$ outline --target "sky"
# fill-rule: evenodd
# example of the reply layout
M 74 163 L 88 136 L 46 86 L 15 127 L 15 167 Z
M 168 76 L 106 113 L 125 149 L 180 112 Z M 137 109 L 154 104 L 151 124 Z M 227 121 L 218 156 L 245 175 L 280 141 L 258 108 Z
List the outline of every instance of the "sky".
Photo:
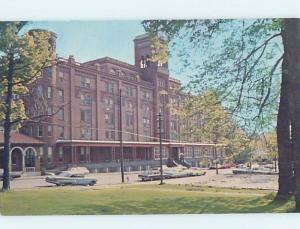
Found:
M 57 40 L 56 44 L 57 48 L 57 52 L 60 57 L 68 58 L 70 55 L 74 55 L 76 62 L 83 62 L 107 56 L 113 58 L 126 62 L 130 64 L 134 64 L 134 45 L 133 40 L 138 35 L 144 34 L 145 31 L 139 20 L 114 20 L 112 21 L 35 21 L 26 26 L 25 30 L 36 28 L 45 29 L 55 32 L 57 35 Z M 188 82 L 188 78 L 176 73 L 176 64 L 172 64 L 171 59 L 169 63 L 170 75 L 173 77 L 181 80 L 183 84 Z
M 37 28 L 47 29 L 56 33 L 57 35 L 57 51 L 59 56 L 67 58 L 70 55 L 74 55 L 76 60 L 79 62 L 87 61 L 101 57 L 107 56 L 118 59 L 133 64 L 134 62 L 134 51 L 133 40 L 135 36 L 145 33 L 140 21 L 63 21 L 61 22 L 58 21 L 54 22 L 31 22 L 27 27 L 28 29 Z

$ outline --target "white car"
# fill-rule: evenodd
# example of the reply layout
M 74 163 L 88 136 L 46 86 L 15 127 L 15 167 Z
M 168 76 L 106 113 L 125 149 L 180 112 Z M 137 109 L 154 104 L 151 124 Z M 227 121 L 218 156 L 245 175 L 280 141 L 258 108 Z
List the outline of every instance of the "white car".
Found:
M 81 174 L 75 174 L 71 173 L 68 171 L 64 171 L 59 174 L 54 176 L 49 176 L 45 178 L 46 182 L 56 184 L 57 186 L 72 185 L 81 185 L 85 186 L 89 185 L 92 186 L 96 184 L 97 180 L 93 178 L 88 178 L 83 176 L 85 175 Z

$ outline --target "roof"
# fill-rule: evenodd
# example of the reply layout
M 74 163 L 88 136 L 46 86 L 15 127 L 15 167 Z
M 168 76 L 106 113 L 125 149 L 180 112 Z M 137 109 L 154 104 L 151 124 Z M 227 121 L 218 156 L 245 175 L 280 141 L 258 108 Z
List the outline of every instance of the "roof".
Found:
M 100 58 L 93 60 L 82 63 L 83 66 L 88 66 L 92 64 L 99 63 L 109 63 L 122 66 L 122 67 L 129 68 L 134 71 L 139 72 L 139 68 L 138 68 L 134 65 L 128 63 L 111 57 L 103 57 L 101 58 Z
M 140 35 L 139 35 L 134 38 L 134 40 L 141 39 L 149 38 L 149 33 L 145 33 Z
M 30 144 L 39 145 L 44 144 L 44 142 L 32 137 L 16 132 L 13 132 L 11 135 L 11 143 L 14 144 Z M 4 132 L 0 132 L 0 145 L 3 145 L 4 141 Z

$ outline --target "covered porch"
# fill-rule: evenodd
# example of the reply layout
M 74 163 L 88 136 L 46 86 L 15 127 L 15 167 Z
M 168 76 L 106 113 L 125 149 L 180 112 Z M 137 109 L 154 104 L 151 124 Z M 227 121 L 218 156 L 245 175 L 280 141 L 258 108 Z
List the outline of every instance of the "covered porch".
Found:
M 36 172 L 40 171 L 40 148 L 45 143 L 37 139 L 15 132 L 11 136 L 11 146 L 9 154 L 10 154 L 10 158 L 9 163 L 10 171 L 19 172 Z M 0 168 L 3 168 L 4 150 L 4 139 L 3 132 L 0 132 Z

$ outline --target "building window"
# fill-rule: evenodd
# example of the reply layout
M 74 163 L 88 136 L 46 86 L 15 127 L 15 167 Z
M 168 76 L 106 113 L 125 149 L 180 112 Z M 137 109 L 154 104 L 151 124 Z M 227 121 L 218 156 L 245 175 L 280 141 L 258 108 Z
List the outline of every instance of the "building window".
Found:
M 59 138 L 64 138 L 64 127 L 58 127 L 59 133 Z
M 40 84 L 37 88 L 37 96 L 42 97 L 43 97 L 43 88 Z
M 105 134 L 106 139 L 111 140 L 115 140 L 115 131 L 113 130 L 107 130 L 106 129 Z
M 134 108 L 133 110 L 133 103 L 130 101 L 126 101 L 126 110 L 130 112 L 133 112 Z
M 172 140 L 176 140 L 178 136 L 179 135 L 175 132 L 171 133 L 171 138 Z
M 202 154 L 200 147 L 195 147 L 194 150 L 194 156 L 195 158 L 199 158 L 203 156 L 203 152 Z
M 81 116 L 79 117 L 81 117 L 81 121 L 84 122 L 88 122 L 88 124 L 91 120 L 91 111 L 89 110 L 81 110 L 80 112 Z
M 177 131 L 177 121 L 176 120 L 172 120 L 170 123 L 171 130 L 173 131 Z
M 58 89 L 58 98 L 59 102 L 64 102 L 64 91 L 62 89 Z
M 49 116 L 53 114 L 53 110 L 52 106 L 48 106 L 47 109 L 47 115 L 49 115 Z
M 91 82 L 90 78 L 85 77 L 81 77 L 81 85 L 80 83 L 81 87 L 90 88 Z
M 106 92 L 110 93 L 114 93 L 114 83 L 109 82 L 105 82 L 105 86 Z
M 150 100 L 151 98 L 150 92 L 146 91 L 143 91 L 143 99 L 146 100 Z
M 47 98 L 52 98 L 52 88 L 51 87 L 47 87 Z
M 104 117 L 105 115 L 105 123 L 108 124 L 113 124 L 114 122 L 114 118 L 113 113 L 105 113 Z
M 164 111 L 163 107 L 159 107 L 159 113 L 161 113 L 161 115 L 164 115 Z
M 43 127 L 44 126 L 41 125 L 37 126 L 37 129 L 38 137 L 42 137 L 43 135 Z
M 145 117 L 143 119 L 143 125 L 145 128 L 149 128 L 150 126 L 150 119 Z
M 134 115 L 132 114 L 127 113 L 126 116 L 126 126 L 133 126 L 134 124 Z
M 184 157 L 187 158 L 193 158 L 193 147 L 185 147 L 184 150 Z
M 64 73 L 60 71 L 58 73 L 59 82 L 60 80 L 62 82 L 64 78 Z
M 144 138 L 144 141 L 151 141 L 152 140 L 151 136 L 151 132 L 149 128 L 145 129 L 144 129 L 143 133 L 144 137 L 143 135 Z
M 168 103 L 168 99 L 167 95 L 160 95 L 159 97 L 160 103 L 164 105 Z
M 84 105 L 90 105 L 91 103 L 91 96 L 88 94 L 81 94 L 80 96 L 81 104 Z
M 130 87 L 125 87 L 125 95 L 131 97 L 134 95 L 134 89 Z
M 48 163 L 52 163 L 53 162 L 53 158 L 52 147 L 48 147 L 48 154 L 47 155 Z
M 159 160 L 160 158 L 160 148 L 158 147 L 154 147 L 154 158 L 155 160 Z M 162 157 L 163 159 L 167 159 L 168 157 L 168 148 L 166 147 L 162 147 Z
M 50 125 L 48 125 L 47 130 L 47 136 L 52 136 L 52 126 Z
M 86 128 L 81 128 L 81 130 L 80 135 L 81 139 L 90 139 L 91 135 L 91 133 L 90 129 Z
M 58 116 L 60 120 L 64 120 L 64 108 L 60 108 L 60 110 L 58 112 Z
M 50 79 L 52 78 L 52 69 L 50 68 L 46 68 L 45 71 L 46 76 Z
M 64 152 L 63 151 L 63 147 L 59 147 L 59 156 L 58 154 L 59 157 L 58 158 L 59 162 L 63 162 Z
M 162 88 L 165 88 L 165 80 L 159 79 L 158 82 L 158 86 Z
M 144 104 L 143 106 L 143 110 L 145 114 L 149 114 L 150 112 L 150 106 L 148 104 Z
M 113 99 L 108 97 L 105 97 L 104 100 L 105 106 L 107 110 L 111 110 L 109 109 L 112 108 L 114 103 Z

